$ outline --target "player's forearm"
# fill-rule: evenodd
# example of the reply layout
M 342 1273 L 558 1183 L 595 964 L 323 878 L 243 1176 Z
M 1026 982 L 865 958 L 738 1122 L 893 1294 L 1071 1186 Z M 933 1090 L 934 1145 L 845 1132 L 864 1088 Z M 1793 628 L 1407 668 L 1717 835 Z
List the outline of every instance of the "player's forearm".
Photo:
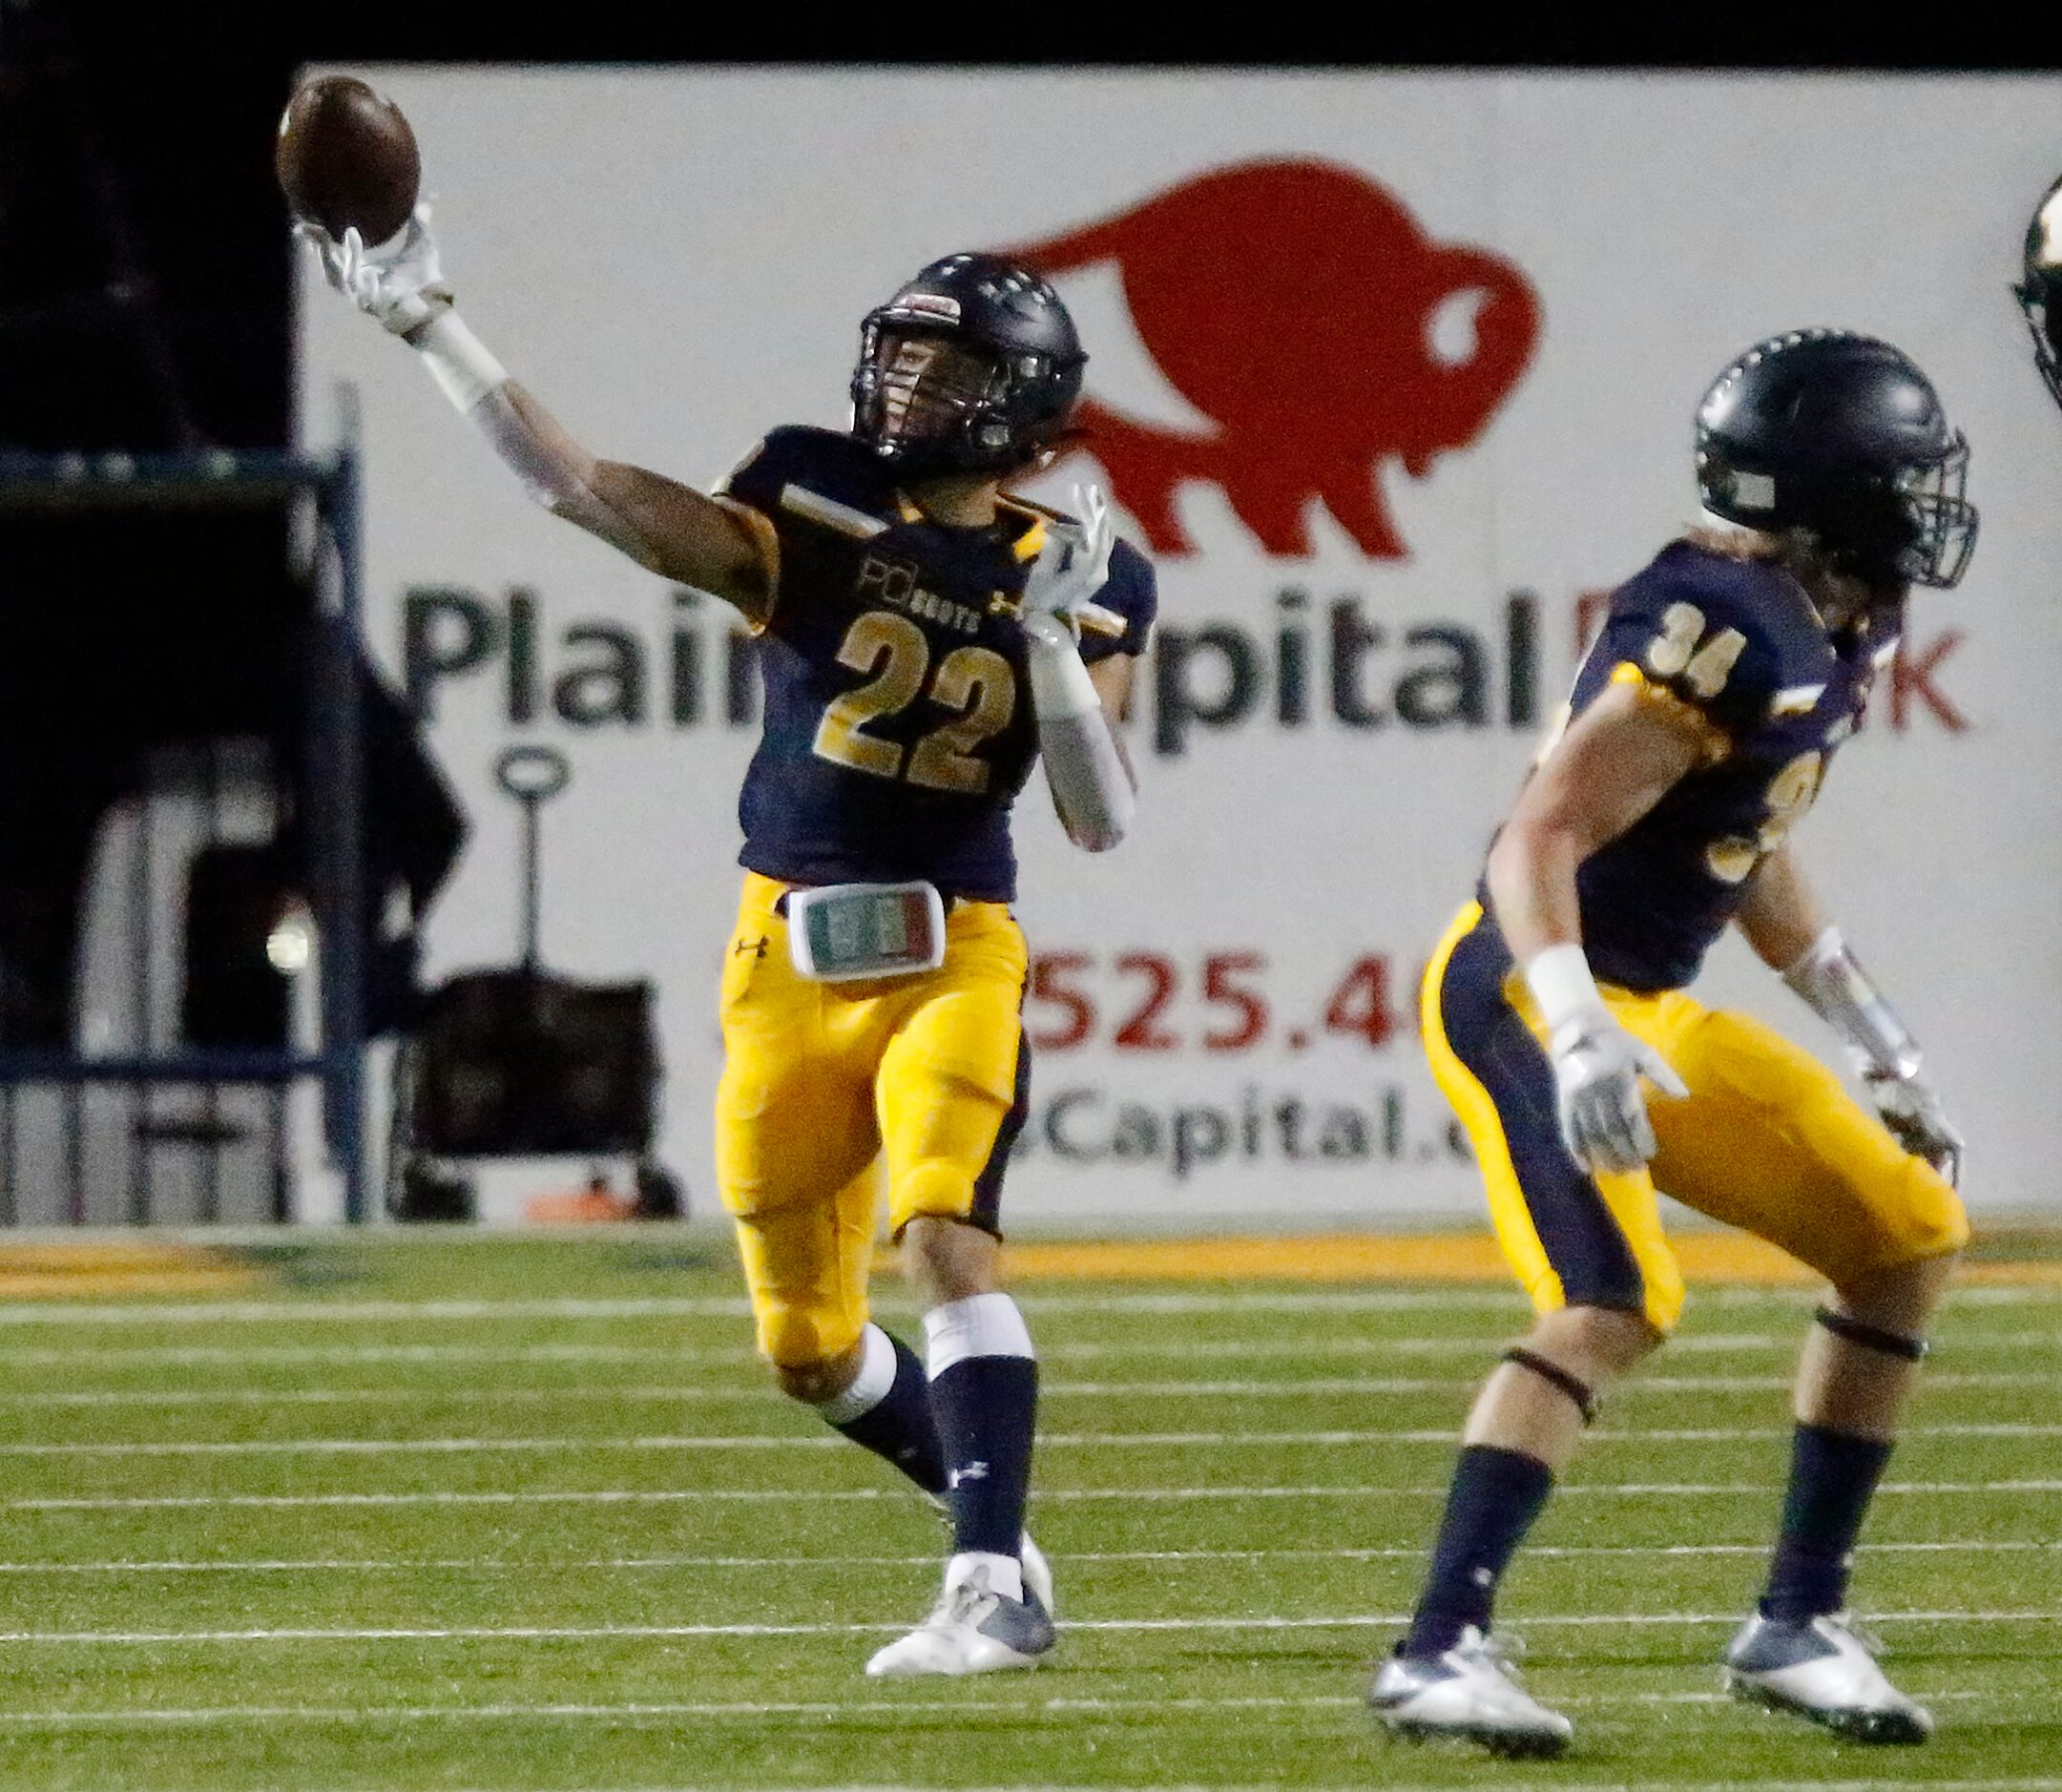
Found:
M 648 568 L 657 569 L 657 556 L 640 533 L 594 492 L 596 463 L 508 373 L 452 308 L 443 308 L 405 338 L 420 354 L 433 380 L 457 410 L 472 424 L 536 503 L 603 539 Z
M 1581 927 L 1577 874 L 1589 843 L 1577 832 L 1549 821 L 1536 821 L 1522 814 L 1514 815 L 1499 834 L 1489 854 L 1486 880 L 1496 921 L 1517 963 L 1523 966 L 1541 952 L 1557 946 L 1580 946 Z
M 1780 973 L 1787 972 L 1826 930 L 1830 922 L 1790 847 L 1783 846 L 1762 859 L 1735 923 L 1762 962 Z
M 1027 617 L 1028 659 L 1031 702 L 1040 753 L 1056 810 L 1072 842 L 1086 851 L 1104 852 L 1121 843 L 1135 816 L 1135 785 L 1106 715 L 1100 693 L 1065 627 L 1050 615 Z

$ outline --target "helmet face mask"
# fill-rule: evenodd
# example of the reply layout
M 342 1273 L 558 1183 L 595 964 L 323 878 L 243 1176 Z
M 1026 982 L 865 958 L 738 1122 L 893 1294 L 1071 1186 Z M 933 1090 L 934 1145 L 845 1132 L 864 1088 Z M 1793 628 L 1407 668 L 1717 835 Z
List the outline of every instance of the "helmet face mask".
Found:
M 942 335 L 899 333 L 869 324 L 863 343 L 862 366 L 871 374 L 870 394 L 877 411 L 872 439 L 884 450 L 904 452 L 952 440 L 1004 396 L 1005 374 L 991 357 L 980 355 Z
M 862 323 L 861 353 L 851 382 L 854 432 L 910 479 L 970 473 L 1000 477 L 1037 465 L 1058 446 L 1080 391 L 1085 357 L 1063 302 L 1044 280 L 995 257 L 959 254 L 928 266 Z
M 1706 509 L 1727 520 L 1768 532 L 1803 531 L 1834 569 L 1882 591 L 1916 584 L 1946 588 L 1961 579 L 1974 548 L 1978 512 L 1966 497 L 1968 448 L 1961 433 L 1949 429 L 1936 393 L 1918 367 L 1890 344 L 1851 332 L 1817 329 L 1773 337 L 1746 352 L 1718 378 L 1698 410 L 1697 450 L 1699 488 Z
M 1906 582 L 1940 589 L 1955 587 L 1966 572 L 1977 536 L 1977 511 L 1966 498 L 1968 447 L 1958 430 L 1948 454 L 1930 466 L 1908 468 L 1897 473 L 1892 484 L 1913 534 L 1898 555 L 1897 569 Z

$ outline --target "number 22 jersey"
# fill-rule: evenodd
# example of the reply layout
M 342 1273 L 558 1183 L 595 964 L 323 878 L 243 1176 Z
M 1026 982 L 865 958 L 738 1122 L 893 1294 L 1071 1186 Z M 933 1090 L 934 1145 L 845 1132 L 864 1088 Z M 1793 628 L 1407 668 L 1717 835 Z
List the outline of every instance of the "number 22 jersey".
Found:
M 1694 979 L 1708 949 L 1739 909 L 1761 863 L 1813 803 L 1833 754 L 1861 722 L 1873 682 L 1894 658 L 1903 618 L 1902 604 L 1878 607 L 1851 627 L 1828 631 L 1801 584 L 1780 566 L 1680 539 L 1613 594 L 1604 627 L 1576 678 L 1569 710 L 1577 716 L 1614 683 L 1631 683 L 1693 717 L 1705 744 L 1701 761 L 1629 830 L 1587 859 L 1577 874 L 1584 948 L 1598 979 L 1638 991 L 1680 988 Z
M 819 428 L 787 426 L 765 436 L 719 490 L 718 498 L 758 531 L 774 566 L 772 603 L 758 643 L 765 698 L 763 732 L 741 790 L 742 865 L 795 885 L 928 880 L 945 895 L 1007 903 L 1016 894 L 1009 813 L 1037 753 L 1018 603 L 1052 513 L 1006 495 L 991 528 L 954 528 L 928 521 L 898 487 L 891 467 L 857 437 Z M 1156 610 L 1155 577 L 1145 558 L 1120 540 L 1096 603 L 1123 618 L 1122 634 L 1083 632 L 1084 660 L 1144 653 Z

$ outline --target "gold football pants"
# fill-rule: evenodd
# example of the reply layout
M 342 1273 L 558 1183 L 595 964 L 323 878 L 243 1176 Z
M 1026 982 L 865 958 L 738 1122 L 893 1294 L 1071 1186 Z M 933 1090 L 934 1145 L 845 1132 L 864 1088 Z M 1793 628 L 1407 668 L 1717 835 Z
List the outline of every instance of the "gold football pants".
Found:
M 1539 1311 L 1584 1303 L 1643 1313 L 1663 1333 L 1674 1327 L 1684 1299 L 1680 1272 L 1660 1227 L 1656 1189 L 1698 1212 L 1771 1241 L 1839 1286 L 1906 1262 L 1958 1250 L 1968 1237 L 1956 1192 L 1925 1160 L 1907 1154 L 1821 1062 L 1760 1023 L 1738 1013 L 1708 1009 L 1678 990 L 1641 994 L 1604 985 L 1604 999 L 1619 1024 L 1662 1053 L 1691 1090 L 1687 1099 L 1649 1098 L 1658 1151 L 1646 1170 L 1594 1176 L 1572 1156 L 1560 1136 L 1555 1081 L 1538 1011 L 1496 924 L 1471 903 L 1450 927 L 1427 969 L 1422 993 L 1422 1029 L 1435 1077 L 1472 1140 L 1501 1250 Z
M 781 882 L 748 873 L 720 990 L 725 1060 L 716 1103 L 717 1166 L 720 1198 L 734 1218 L 762 1353 L 778 1365 L 800 1365 L 837 1355 L 858 1340 L 867 1320 L 867 1285 L 884 1165 L 893 1232 L 921 1216 L 949 1217 L 996 1232 L 1004 1162 L 1027 1114 L 1030 1063 L 1019 1016 L 1028 959 L 1023 934 L 1004 904 L 958 901 L 947 915 L 945 962 L 934 972 L 830 984 L 802 977 L 790 960 Z

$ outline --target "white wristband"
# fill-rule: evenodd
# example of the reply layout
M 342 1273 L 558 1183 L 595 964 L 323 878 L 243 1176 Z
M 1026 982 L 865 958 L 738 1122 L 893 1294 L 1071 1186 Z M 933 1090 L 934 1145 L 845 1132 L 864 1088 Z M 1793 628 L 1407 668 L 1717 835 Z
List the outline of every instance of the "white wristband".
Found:
M 1527 981 L 1551 1034 L 1558 1032 L 1567 1023 L 1609 1014 L 1580 944 L 1565 943 L 1545 948 L 1533 957 L 1525 968 Z
M 423 358 L 439 387 L 462 414 L 469 414 L 508 381 L 507 371 L 453 311 L 446 308 L 407 339 Z

